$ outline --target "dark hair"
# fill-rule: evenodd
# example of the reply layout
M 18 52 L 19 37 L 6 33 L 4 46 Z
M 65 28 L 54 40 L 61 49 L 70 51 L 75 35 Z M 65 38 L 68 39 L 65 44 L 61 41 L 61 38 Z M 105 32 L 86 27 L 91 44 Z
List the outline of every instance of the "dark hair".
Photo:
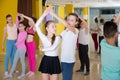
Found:
M 96 16 L 94 20 L 96 24 L 97 22 L 98 24 L 98 20 Z
M 6 16 L 6 20 L 8 17 L 12 17 L 12 15 L 11 14 L 7 14 Z
M 67 16 L 63 19 L 67 20 Z
M 45 28 L 49 26 L 48 25 L 51 23 L 54 23 L 54 21 L 52 20 L 48 20 L 45 24 Z M 55 39 L 56 35 L 55 37 L 55 34 L 53 34 L 52 39 L 52 45 L 54 43 Z M 46 30 L 46 36 L 48 34 Z
M 103 24 L 105 20 L 102 18 L 100 20 L 101 25 L 102 24 Z
M 117 26 L 114 22 L 108 21 L 104 24 L 103 30 L 104 34 L 104 35 L 106 38 L 110 38 L 114 37 L 115 33 L 119 30 L 117 30 Z
M 78 23 L 76 27 L 77 29 L 81 28 L 80 23 L 81 25 L 82 21 L 79 17 Z
M 78 25 L 80 25 L 82 21 L 76 13 L 69 13 L 68 17 L 69 16 L 71 15 L 76 17 L 76 21 L 79 23 L 76 25 L 76 29 L 77 28 L 81 27 Z
M 10 17 L 12 17 L 12 15 L 11 14 L 7 14 L 6 17 L 6 19 Z M 8 22 L 7 21 L 7 23 L 8 23 Z
M 114 22 L 114 19 L 111 19 L 111 22 Z
M 26 28 L 30 26 L 29 25 L 27 19 L 22 20 L 24 21 L 19 22 L 19 24 L 23 24 L 25 26 L 25 30 L 28 29 Z
M 69 16 L 71 15 L 76 17 L 76 21 L 79 21 L 79 18 L 77 14 L 75 13 L 69 13 L 68 17 Z

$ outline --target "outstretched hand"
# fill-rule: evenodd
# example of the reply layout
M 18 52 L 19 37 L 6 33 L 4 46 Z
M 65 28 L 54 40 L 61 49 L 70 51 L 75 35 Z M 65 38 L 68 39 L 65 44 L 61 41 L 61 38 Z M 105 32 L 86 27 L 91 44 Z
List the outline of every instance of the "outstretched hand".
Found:
M 23 16 L 25 15 L 21 13 L 17 13 L 17 17 L 18 15 L 20 17 L 20 21 L 23 21 L 24 20 Z
M 51 7 L 50 9 L 50 14 L 53 15 L 56 13 L 54 11 Z
M 43 45 L 39 45 L 39 50 L 42 50 L 43 49 Z
M 22 17 L 24 15 L 21 13 L 17 13 L 17 17 L 18 16 Z
M 50 7 L 48 7 L 48 9 L 47 7 L 43 13 L 44 16 L 48 15 L 50 12 Z

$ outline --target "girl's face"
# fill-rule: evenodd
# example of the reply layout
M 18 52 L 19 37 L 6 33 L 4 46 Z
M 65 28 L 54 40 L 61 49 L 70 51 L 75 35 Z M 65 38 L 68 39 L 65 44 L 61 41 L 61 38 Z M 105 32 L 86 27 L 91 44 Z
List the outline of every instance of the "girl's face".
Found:
M 75 25 L 77 25 L 76 17 L 72 15 L 71 15 L 67 17 L 67 23 L 72 26 L 75 27 Z
M 19 31 L 25 31 L 25 26 L 23 24 L 19 24 Z
M 46 28 L 47 32 L 50 33 L 55 34 L 56 32 L 56 26 L 54 22 L 51 22 Z
M 84 22 L 80 22 L 82 23 L 80 24 L 81 28 L 83 28 L 87 26 L 88 25 Z
M 13 21 L 12 22 L 12 17 L 8 17 L 7 20 L 8 23 L 12 23 Z

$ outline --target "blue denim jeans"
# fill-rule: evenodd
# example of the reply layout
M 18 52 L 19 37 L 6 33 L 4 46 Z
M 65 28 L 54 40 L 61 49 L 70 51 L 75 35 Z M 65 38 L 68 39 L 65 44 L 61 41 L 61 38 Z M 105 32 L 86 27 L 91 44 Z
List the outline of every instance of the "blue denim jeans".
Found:
M 14 58 L 14 57 L 16 50 L 16 45 L 15 47 L 16 40 L 7 40 L 6 45 L 6 52 L 5 65 L 5 71 L 8 71 L 8 64 L 10 58 L 11 67 L 12 66 Z
M 74 64 L 76 63 L 69 63 L 61 62 L 62 70 L 62 72 L 63 80 L 72 80 L 73 70 Z

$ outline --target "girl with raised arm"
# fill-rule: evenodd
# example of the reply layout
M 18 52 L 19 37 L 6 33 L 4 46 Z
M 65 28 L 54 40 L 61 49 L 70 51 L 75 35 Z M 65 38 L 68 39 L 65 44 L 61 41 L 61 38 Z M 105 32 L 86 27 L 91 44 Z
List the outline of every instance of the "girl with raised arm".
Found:
M 47 8 L 39 19 L 36 23 L 35 25 L 37 33 L 41 40 L 44 48 L 47 48 L 51 46 L 51 45 L 55 45 L 56 48 L 54 50 L 54 47 L 52 48 L 53 50 L 47 49 L 49 50 L 45 49 L 41 49 L 44 51 L 44 55 L 41 61 L 40 66 L 38 70 L 42 73 L 42 80 L 58 80 L 59 78 L 58 79 L 58 74 L 62 73 L 61 72 L 60 62 L 58 56 L 58 52 L 60 40 L 60 36 L 55 36 L 56 28 L 55 22 L 51 20 L 47 21 L 45 24 L 45 28 L 47 32 L 46 31 L 46 35 L 42 33 L 41 28 L 40 30 L 39 26 L 42 22 L 42 21 L 49 12 L 50 10 L 51 9 Z
M 62 24 L 67 28 L 61 33 L 62 39 L 62 47 L 61 60 L 62 72 L 63 80 L 72 80 L 73 69 L 75 62 L 75 56 L 76 44 L 79 30 L 78 32 L 78 29 L 75 27 L 79 27 L 78 26 L 80 20 L 77 14 L 73 13 L 71 13 L 68 15 L 66 20 L 63 19 L 56 15 L 52 9 L 50 9 L 50 14 L 52 15 L 61 22 L 62 22 Z

